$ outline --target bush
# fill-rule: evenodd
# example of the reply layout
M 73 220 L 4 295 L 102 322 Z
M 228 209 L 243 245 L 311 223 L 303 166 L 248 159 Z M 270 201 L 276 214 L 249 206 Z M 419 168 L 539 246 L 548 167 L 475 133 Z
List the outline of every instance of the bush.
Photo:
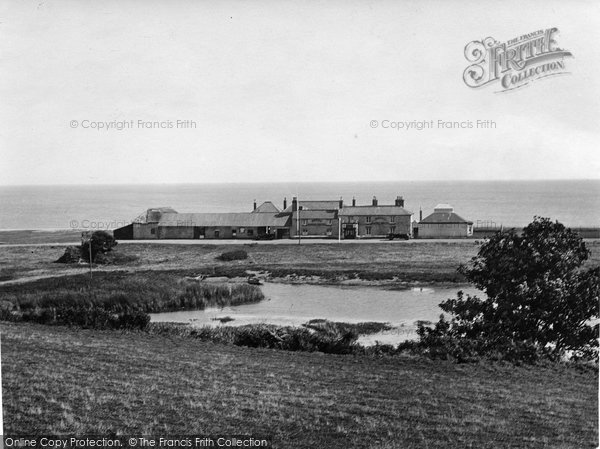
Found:
M 217 255 L 217 259 L 221 261 L 225 261 L 244 260 L 248 258 L 248 253 L 244 250 L 235 250 L 231 251 L 225 252 L 218 256 Z
M 105 254 L 111 251 L 117 244 L 116 240 L 110 232 L 98 230 L 93 232 L 90 236 L 82 236 L 82 242 L 80 247 L 81 251 L 81 258 L 91 263 L 94 262 L 98 254 Z
M 83 260 L 89 263 L 95 262 L 100 263 L 108 263 L 109 259 L 105 256 L 117 245 L 117 242 L 109 232 L 105 231 L 94 231 L 90 236 L 82 236 L 82 242 L 80 246 L 71 246 L 66 248 L 64 254 L 54 262 L 59 263 L 76 263 Z
M 530 363 L 542 357 L 558 360 L 569 351 L 580 357 L 598 358 L 598 326 L 590 323 L 599 315 L 600 283 L 600 268 L 582 269 L 589 254 L 582 239 L 560 223 L 537 217 L 525 228 L 521 236 L 512 231 L 497 233 L 481 246 L 477 255 L 468 266 L 463 266 L 460 270 L 476 287 L 485 292 L 487 297 L 483 299 L 459 292 L 457 296 L 440 304 L 441 309 L 453 316 L 449 322 L 442 316 L 432 329 L 419 325 L 419 343 L 405 349 L 423 353 L 433 358 L 450 358 L 461 361 L 469 361 L 480 357 Z
M 55 261 L 55 263 L 78 263 L 81 258 L 81 248 L 78 246 L 70 246 L 65 249 L 64 254 L 60 258 Z
M 306 328 L 282 327 L 264 324 L 235 327 L 225 326 L 192 328 L 188 326 L 182 326 L 172 323 L 151 323 L 148 329 L 151 333 L 193 337 L 198 339 L 217 343 L 259 348 L 267 348 L 294 351 L 303 351 L 310 352 L 319 351 L 324 353 L 347 354 L 357 351 L 359 347 L 356 343 L 357 334 L 350 332 L 326 332 L 312 331 Z

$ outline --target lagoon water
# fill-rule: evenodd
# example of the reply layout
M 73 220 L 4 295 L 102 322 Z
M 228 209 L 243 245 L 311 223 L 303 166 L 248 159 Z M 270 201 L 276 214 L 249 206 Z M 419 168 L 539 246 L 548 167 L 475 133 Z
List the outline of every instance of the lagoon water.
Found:
M 364 344 L 373 344 L 376 340 L 382 343 L 393 343 L 416 338 L 416 320 L 437 321 L 442 311 L 439 307 L 439 303 L 455 295 L 460 288 L 418 288 L 395 290 L 371 287 L 299 285 L 267 283 L 261 287 L 267 299 L 258 303 L 224 308 L 211 308 L 201 311 L 186 311 L 151 314 L 152 322 L 172 322 L 187 323 L 197 326 L 220 326 L 219 318 L 229 317 L 234 319 L 225 325 L 236 326 L 250 324 L 266 323 L 284 326 L 299 326 L 313 319 L 326 319 L 332 321 L 356 323 L 370 321 L 389 323 L 396 328 L 382 333 L 362 337 L 359 341 Z M 478 294 L 477 290 L 470 288 L 461 288 L 465 293 Z
M 150 207 L 170 206 L 181 212 L 239 212 L 251 210 L 253 201 L 272 201 L 281 209 L 284 196 L 290 202 L 293 194 L 305 199 L 344 199 L 347 205 L 355 196 L 358 204 L 370 204 L 374 194 L 381 204 L 391 204 L 398 194 L 405 198 L 405 207 L 418 217 L 420 207 L 425 217 L 437 203 L 450 203 L 459 214 L 475 223 L 489 221 L 506 226 L 523 226 L 530 222 L 534 215 L 551 217 L 569 226 L 600 226 L 600 180 L 574 181 L 409 181 L 361 183 L 295 183 L 140 185 L 61 186 L 0 186 L 0 229 L 64 229 L 95 226 L 111 229 L 123 226 Z

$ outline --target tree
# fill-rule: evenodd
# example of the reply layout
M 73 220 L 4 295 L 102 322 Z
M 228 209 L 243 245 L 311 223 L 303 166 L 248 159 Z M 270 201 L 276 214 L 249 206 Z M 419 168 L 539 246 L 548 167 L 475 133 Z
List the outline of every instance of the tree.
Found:
M 109 232 L 99 230 L 94 232 L 88 236 L 82 236 L 82 243 L 80 247 L 81 254 L 81 258 L 91 263 L 95 260 L 98 254 L 105 254 L 111 251 L 113 247 L 117 245 L 117 241 L 115 239 Z M 91 261 L 90 260 L 90 249 L 91 251 Z
M 598 317 L 600 293 L 600 268 L 582 269 L 590 254 L 582 239 L 564 226 L 547 218 L 536 217 L 519 235 L 513 231 L 497 233 L 481 246 L 477 256 L 460 269 L 467 279 L 486 294 L 485 299 L 460 293 L 439 306 L 453 317 L 449 322 L 442 317 L 434 329 L 420 328 L 421 345 L 429 347 L 444 345 L 462 353 L 485 355 L 501 353 L 508 358 L 536 358 L 540 353 L 557 359 L 567 351 L 573 351 L 575 356 L 596 357 L 598 345 L 598 324 L 593 325 L 592 320 Z

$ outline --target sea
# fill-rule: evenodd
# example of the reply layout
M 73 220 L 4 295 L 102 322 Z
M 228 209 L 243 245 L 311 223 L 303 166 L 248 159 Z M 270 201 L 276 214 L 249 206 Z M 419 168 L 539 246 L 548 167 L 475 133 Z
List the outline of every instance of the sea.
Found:
M 444 203 L 452 205 L 456 213 L 480 226 L 522 227 L 531 222 L 534 216 L 548 217 L 571 227 L 600 227 L 600 180 L 554 180 L 550 181 L 417 181 L 318 183 L 268 183 L 104 185 L 6 186 L 0 187 L 0 230 L 112 229 L 128 224 L 150 207 L 171 207 L 180 212 L 238 212 L 251 211 L 255 202 L 271 201 L 281 209 L 285 197 L 289 206 L 294 195 L 301 200 L 342 200 L 348 205 L 354 197 L 358 206 L 371 204 L 374 195 L 380 205 L 393 203 L 397 196 L 404 197 L 406 209 L 412 212 L 417 221 L 421 212 L 425 218 L 437 204 Z

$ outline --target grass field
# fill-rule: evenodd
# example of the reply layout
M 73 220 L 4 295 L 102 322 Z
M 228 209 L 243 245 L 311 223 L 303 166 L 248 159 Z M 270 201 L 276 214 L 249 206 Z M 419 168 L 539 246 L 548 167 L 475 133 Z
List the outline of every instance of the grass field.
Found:
M 478 246 L 475 240 L 452 241 L 427 241 L 327 244 L 236 244 L 220 245 L 216 244 L 198 245 L 145 244 L 141 243 L 117 245 L 115 252 L 118 257 L 114 264 L 95 266 L 96 271 L 181 270 L 198 274 L 202 273 L 235 276 L 244 275 L 246 270 L 268 270 L 277 278 L 296 274 L 300 276 L 321 276 L 333 282 L 337 279 L 357 276 L 363 279 L 373 281 L 396 278 L 399 282 L 442 283 L 464 283 L 464 278 L 456 272 L 457 267 L 477 254 Z M 88 269 L 87 265 L 68 265 L 52 263 L 64 253 L 64 245 L 48 246 L 0 247 L 0 282 L 20 279 L 85 273 Z M 216 259 L 221 253 L 241 249 L 247 251 L 249 256 L 247 260 L 224 262 Z M 585 243 L 592 253 L 587 265 L 594 266 L 600 265 L 600 240 L 589 240 Z
M 216 270 L 220 273 L 235 275 L 243 274 L 245 270 L 269 270 L 277 277 L 293 274 L 312 276 L 317 275 L 332 278 L 341 275 L 353 275 L 358 272 L 361 278 L 370 280 L 398 278 L 407 282 L 461 282 L 465 280 L 455 271 L 459 264 L 466 262 L 475 255 L 478 247 L 474 241 L 457 241 L 453 242 L 398 242 L 388 243 L 310 244 L 302 245 L 292 244 L 180 245 L 158 244 L 124 244 L 116 246 L 115 253 L 127 262 L 95 267 L 98 270 L 138 270 L 142 269 L 165 270 L 182 269 L 210 273 Z M 53 262 L 63 254 L 64 246 L 0 247 L 0 282 L 26 277 L 53 276 L 86 272 L 87 266 L 57 264 Z M 220 254 L 241 248 L 249 253 L 248 260 L 225 262 L 216 259 Z
M 327 355 L 224 346 L 191 340 L 113 331 L 95 331 L 2 322 L 2 363 L 5 434 L 23 433 L 78 434 L 136 433 L 157 435 L 234 433 L 273 435 L 275 447 L 284 448 L 548 448 L 592 448 L 598 445 L 598 378 L 596 372 L 559 366 L 518 367 L 495 364 L 456 364 L 408 358 L 381 358 Z

